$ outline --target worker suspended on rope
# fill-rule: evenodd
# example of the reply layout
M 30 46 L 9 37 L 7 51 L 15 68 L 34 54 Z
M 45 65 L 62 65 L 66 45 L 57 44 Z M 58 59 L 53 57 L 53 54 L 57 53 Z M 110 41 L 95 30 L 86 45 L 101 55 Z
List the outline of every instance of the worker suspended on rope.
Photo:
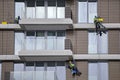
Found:
M 75 75 L 80 76 L 82 74 L 77 68 L 73 62 L 71 61 L 69 61 L 69 63 L 68 67 L 71 71 L 73 78 Z
M 96 31 L 97 35 L 103 36 L 102 35 L 102 33 L 105 33 L 106 35 L 106 29 L 104 25 L 102 25 L 103 19 L 103 18 L 95 16 L 94 20 L 95 28 L 96 26 Z

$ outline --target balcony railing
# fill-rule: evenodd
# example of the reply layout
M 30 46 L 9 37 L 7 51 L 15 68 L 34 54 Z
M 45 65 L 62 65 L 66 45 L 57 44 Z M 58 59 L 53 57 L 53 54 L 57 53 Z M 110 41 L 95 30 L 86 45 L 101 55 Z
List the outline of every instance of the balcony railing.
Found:
M 10 75 L 10 80 L 57 80 L 57 77 L 54 71 L 14 71 L 16 72 L 11 72 Z

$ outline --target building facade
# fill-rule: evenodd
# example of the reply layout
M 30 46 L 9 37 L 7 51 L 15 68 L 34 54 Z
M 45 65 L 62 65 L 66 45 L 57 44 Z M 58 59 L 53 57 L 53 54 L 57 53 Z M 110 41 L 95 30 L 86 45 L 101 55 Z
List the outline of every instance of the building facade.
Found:
M 0 58 L 0 80 L 120 80 L 120 0 L 0 0 Z M 103 36 L 96 35 L 95 26 L 93 22 L 95 16 L 100 16 L 104 18 L 104 21 L 103 25 L 107 27 L 107 33 L 102 35 Z M 79 77 L 77 76 L 73 79 L 71 72 L 67 67 L 68 65 L 68 61 L 73 58 L 77 67 L 83 74 Z

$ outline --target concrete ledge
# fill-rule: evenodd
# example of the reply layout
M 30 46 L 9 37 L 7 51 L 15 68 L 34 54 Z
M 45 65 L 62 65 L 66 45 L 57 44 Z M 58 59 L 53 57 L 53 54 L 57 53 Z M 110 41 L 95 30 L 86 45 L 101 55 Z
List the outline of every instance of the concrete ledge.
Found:
M 73 28 L 72 24 L 73 26 L 73 22 L 72 19 L 68 18 L 64 18 L 66 19 L 23 19 L 19 21 L 19 23 L 22 29 L 31 30 L 61 30 L 72 29 Z
M 66 19 L 23 19 L 19 21 L 19 24 L 73 24 L 73 23 L 72 19 L 68 18 L 64 18 Z
M 17 55 L 0 55 L 0 60 L 6 60 L 4 61 L 9 60 L 20 60 L 19 56 Z
M 18 24 L 0 24 L 0 29 L 21 29 L 20 25 Z
M 83 23 L 79 24 L 73 24 L 73 28 L 76 29 L 95 29 L 95 25 L 93 23 L 89 24 L 85 23 L 87 24 L 81 24 Z M 120 23 L 103 23 L 104 26 L 108 29 L 120 29 Z
M 20 51 L 19 54 L 19 58 L 20 56 L 21 60 L 28 61 L 63 61 L 70 60 L 68 59 L 73 57 L 72 52 L 71 50 L 39 50 L 31 51 L 33 50 L 28 50 L 26 51 Z
M 73 55 L 73 58 L 76 60 L 120 60 L 120 54 L 103 54 L 97 55 L 98 54 L 94 55 L 90 54 L 92 55 L 88 54 L 83 54 L 79 55 L 81 54 L 75 54 L 77 55 Z

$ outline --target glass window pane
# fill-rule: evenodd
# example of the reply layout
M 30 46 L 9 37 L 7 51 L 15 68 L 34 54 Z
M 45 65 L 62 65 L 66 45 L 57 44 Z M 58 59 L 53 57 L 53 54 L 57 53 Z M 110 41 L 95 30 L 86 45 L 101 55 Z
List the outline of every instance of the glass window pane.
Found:
M 87 2 L 78 2 L 78 22 L 82 23 L 80 22 L 84 23 L 87 23 Z
M 38 50 L 45 49 L 45 39 L 44 32 L 37 32 L 36 35 L 37 36 L 36 39 L 36 49 Z
M 65 18 L 65 7 L 57 7 L 57 18 Z
M 106 62 L 100 62 L 99 64 L 98 62 L 99 68 L 99 80 L 109 80 L 108 77 L 109 74 L 108 71 L 109 73 L 108 68 L 108 63 Z
M 65 37 L 65 31 L 57 31 L 57 37 Z
M 45 7 L 37 6 L 36 7 L 36 18 L 45 18 Z
M 47 62 L 47 71 L 55 71 L 55 62 Z
M 94 21 L 94 17 L 97 16 L 97 2 L 90 2 L 88 3 L 88 7 L 89 19 L 89 23 L 93 23 Z
M 65 7 L 65 0 L 57 0 L 57 7 Z
M 44 71 L 45 70 L 44 67 L 44 62 L 36 62 L 36 71 Z
M 53 31 L 48 31 L 47 36 L 55 36 L 55 32 Z
M 27 0 L 27 7 L 35 7 L 35 0 Z
M 89 32 L 88 37 L 88 41 L 89 39 L 88 44 L 88 53 L 90 54 L 97 53 L 97 36 L 95 32 Z
M 80 2 L 87 2 L 89 0 L 77 0 Z
M 56 6 L 56 0 L 47 0 L 48 2 L 48 6 Z
M 16 32 L 15 35 L 15 55 L 18 55 L 18 52 L 22 50 L 23 48 L 24 50 L 24 45 L 25 47 L 24 42 L 24 33 L 22 32 Z
M 15 18 L 18 18 L 18 15 L 21 19 L 25 18 L 25 3 L 23 2 L 15 2 Z
M 35 48 L 35 32 L 27 32 L 26 35 L 27 35 L 26 38 L 26 49 L 29 50 L 34 50 Z
M 24 71 L 26 72 L 22 72 L 24 73 L 23 80 L 33 80 L 33 75 L 35 74 L 31 71 Z
M 15 63 L 14 66 L 14 71 L 24 71 L 24 63 Z
M 64 50 L 65 48 L 65 37 L 57 37 L 57 50 Z
M 55 32 L 48 32 L 47 41 L 47 50 L 55 50 L 56 48 L 56 39 Z
M 88 80 L 98 80 L 98 67 L 97 63 L 89 63 L 88 66 Z
M 88 0 L 88 2 L 97 2 L 97 0 Z
M 36 6 L 44 6 L 44 0 L 36 0 Z
M 103 36 L 98 36 L 98 53 L 106 53 L 107 55 L 108 51 L 108 33 L 104 34 L 101 35 Z
M 66 80 L 66 70 L 65 63 L 63 62 L 57 62 L 56 71 L 57 75 L 57 79 L 60 80 Z M 61 73 L 62 73 L 62 74 L 61 75 Z
M 26 36 L 35 36 L 35 32 L 29 31 L 26 33 Z
M 28 71 L 34 71 L 34 62 L 26 62 L 25 70 Z
M 27 17 L 28 18 L 35 18 L 35 0 L 27 0 L 27 15 L 26 13 Z
M 47 10 L 48 8 L 47 14 L 48 18 L 56 18 L 56 7 L 48 7 Z
M 27 7 L 27 14 L 26 14 L 28 19 L 31 18 L 35 18 L 35 7 Z

